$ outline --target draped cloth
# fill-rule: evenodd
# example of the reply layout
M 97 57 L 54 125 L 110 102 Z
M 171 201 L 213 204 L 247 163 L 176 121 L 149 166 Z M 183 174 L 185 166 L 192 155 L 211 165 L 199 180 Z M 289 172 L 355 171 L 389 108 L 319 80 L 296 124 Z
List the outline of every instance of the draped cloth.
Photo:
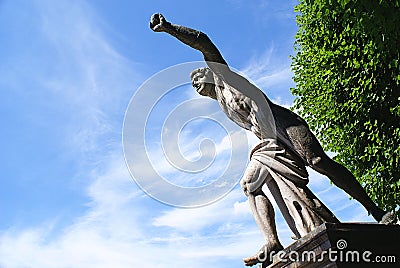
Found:
M 251 151 L 250 162 L 243 179 L 246 181 L 246 190 L 250 193 L 260 189 L 266 184 L 275 200 L 287 223 L 296 236 L 300 238 L 311 231 L 324 222 L 340 222 L 333 214 L 309 189 L 307 185 L 309 181 L 307 172 L 304 161 L 296 154 L 286 149 L 284 145 L 275 139 L 264 139 Z

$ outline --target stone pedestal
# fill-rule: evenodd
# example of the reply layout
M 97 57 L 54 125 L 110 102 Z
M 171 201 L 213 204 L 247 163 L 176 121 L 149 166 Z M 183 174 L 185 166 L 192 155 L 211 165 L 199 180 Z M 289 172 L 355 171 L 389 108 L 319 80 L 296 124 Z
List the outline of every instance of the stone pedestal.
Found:
M 288 267 L 292 268 L 303 267 L 305 268 L 318 267 L 400 267 L 400 225 L 388 225 L 357 223 L 342 223 L 338 224 L 330 223 L 325 223 L 307 235 L 293 243 L 273 257 L 273 263 L 267 268 Z

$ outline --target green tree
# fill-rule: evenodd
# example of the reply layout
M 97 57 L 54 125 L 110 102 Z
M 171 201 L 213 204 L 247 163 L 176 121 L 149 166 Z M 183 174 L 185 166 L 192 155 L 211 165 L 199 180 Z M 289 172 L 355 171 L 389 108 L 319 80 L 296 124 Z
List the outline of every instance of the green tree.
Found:
M 296 53 L 292 65 L 296 87 L 292 89 L 292 93 L 297 96 L 294 107 L 308 122 L 321 141 L 326 150 L 336 152 L 335 160 L 347 166 L 357 178 L 371 197 L 384 210 L 394 210 L 400 203 L 400 104 L 400 0 L 300 0 L 296 7 L 298 28 L 295 46 Z

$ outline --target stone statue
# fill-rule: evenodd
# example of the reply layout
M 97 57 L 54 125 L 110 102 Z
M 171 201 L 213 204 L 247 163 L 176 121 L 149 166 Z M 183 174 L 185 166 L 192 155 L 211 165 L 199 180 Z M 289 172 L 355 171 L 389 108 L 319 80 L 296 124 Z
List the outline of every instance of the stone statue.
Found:
M 307 187 L 308 179 L 306 165 L 326 176 L 336 185 L 362 204 L 373 217 L 379 222 L 391 220 L 392 214 L 386 212 L 376 206 L 350 171 L 327 156 L 304 120 L 290 110 L 272 103 L 260 89 L 238 74 L 230 70 L 228 65 L 217 48 L 204 33 L 182 26 L 171 24 L 160 14 L 155 14 L 151 17 L 150 28 L 156 32 L 165 32 L 173 36 L 188 46 L 200 51 L 203 55 L 208 67 L 195 70 L 190 74 L 193 86 L 199 94 L 217 100 L 225 114 L 238 125 L 252 132 L 260 139 L 260 143 L 252 150 L 249 164 L 241 181 L 241 186 L 248 199 L 255 220 L 265 240 L 265 245 L 254 255 L 244 259 L 245 265 L 250 266 L 260 263 L 260 259 L 267 259 L 262 265 L 267 265 L 272 251 L 276 253 L 283 248 L 277 236 L 273 206 L 262 190 L 263 185 L 267 185 L 271 192 L 288 225 L 298 239 L 325 222 L 340 222 L 318 199 Z

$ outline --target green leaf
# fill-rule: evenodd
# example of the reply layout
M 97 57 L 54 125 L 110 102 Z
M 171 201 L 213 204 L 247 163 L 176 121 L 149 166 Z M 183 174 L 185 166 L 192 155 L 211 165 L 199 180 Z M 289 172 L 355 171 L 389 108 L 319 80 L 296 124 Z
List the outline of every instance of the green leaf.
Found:
M 299 13 L 296 19 L 299 27 L 296 37 L 295 49 L 296 53 L 292 58 L 295 86 L 291 91 L 297 96 L 294 107 L 307 121 L 320 140 L 325 149 L 337 152 L 335 159 L 350 169 L 365 186 L 368 193 L 379 206 L 385 209 L 392 209 L 400 204 L 400 158 L 400 54 L 399 50 L 400 34 L 398 27 L 400 20 L 399 0 L 361 1 L 338 0 L 326 1 L 319 0 L 307 1 L 301 0 L 295 10 Z

